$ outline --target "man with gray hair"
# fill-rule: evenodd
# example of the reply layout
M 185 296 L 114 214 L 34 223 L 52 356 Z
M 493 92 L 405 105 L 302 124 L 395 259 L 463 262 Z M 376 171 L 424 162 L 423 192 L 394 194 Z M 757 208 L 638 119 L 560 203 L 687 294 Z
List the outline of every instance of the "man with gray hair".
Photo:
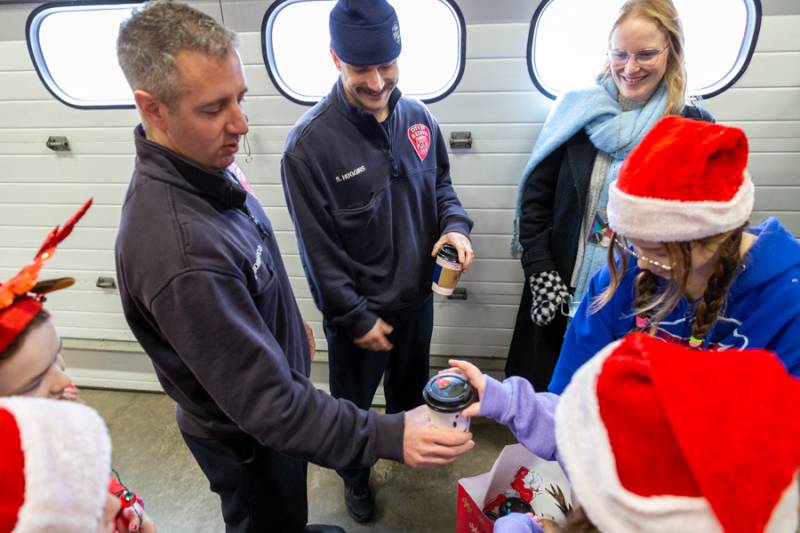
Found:
M 314 388 L 308 378 L 314 349 L 312 332 L 299 313 L 270 223 L 234 161 L 241 138 L 249 129 L 241 108 L 247 89 L 234 35 L 206 15 L 186 5 L 159 1 L 146 5 L 121 26 L 118 42 L 119 62 L 131 86 L 142 123 L 134 131 L 137 159 L 125 201 L 115 249 L 118 280 L 124 313 L 134 335 L 151 358 L 161 384 L 177 404 L 176 415 L 183 438 L 221 500 L 227 532 L 259 532 L 342 531 L 331 526 L 307 526 L 306 461 L 337 468 L 368 467 L 381 457 L 423 467 L 449 463 L 474 445 L 470 435 L 434 429 L 429 424 L 423 408 L 388 416 L 361 409 Z

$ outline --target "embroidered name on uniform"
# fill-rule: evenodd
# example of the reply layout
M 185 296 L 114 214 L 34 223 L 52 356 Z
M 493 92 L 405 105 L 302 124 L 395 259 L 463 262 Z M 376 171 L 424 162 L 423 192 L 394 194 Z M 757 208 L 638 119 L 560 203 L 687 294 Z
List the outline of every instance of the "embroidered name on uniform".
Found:
M 346 181 L 365 172 L 366 169 L 364 165 L 343 174 L 335 177 L 335 182 L 340 183 Z
M 425 159 L 429 150 L 430 144 L 430 132 L 427 126 L 423 124 L 415 124 L 409 127 L 407 132 L 409 141 L 410 141 L 421 161 Z
M 258 269 L 262 266 L 262 255 L 263 249 L 261 245 L 258 245 L 256 251 L 256 259 L 252 267 L 252 271 L 255 279 L 257 279 L 257 273 Z

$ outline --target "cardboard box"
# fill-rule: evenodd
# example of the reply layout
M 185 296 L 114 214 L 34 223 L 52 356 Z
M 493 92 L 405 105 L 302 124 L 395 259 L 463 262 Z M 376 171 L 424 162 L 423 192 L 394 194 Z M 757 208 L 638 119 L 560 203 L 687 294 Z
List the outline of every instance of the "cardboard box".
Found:
M 494 522 L 482 512 L 485 504 L 496 498 L 499 494 L 512 494 L 511 483 L 521 467 L 528 468 L 534 496 L 530 502 L 536 514 L 563 523 L 566 517 L 559 507 L 559 503 L 552 493 L 561 488 L 566 504 L 571 504 L 571 492 L 569 483 L 559 464 L 554 461 L 547 461 L 536 456 L 519 444 L 507 446 L 502 450 L 490 471 L 473 477 L 460 479 L 458 483 L 457 502 L 456 533 L 489 533 L 493 531 Z

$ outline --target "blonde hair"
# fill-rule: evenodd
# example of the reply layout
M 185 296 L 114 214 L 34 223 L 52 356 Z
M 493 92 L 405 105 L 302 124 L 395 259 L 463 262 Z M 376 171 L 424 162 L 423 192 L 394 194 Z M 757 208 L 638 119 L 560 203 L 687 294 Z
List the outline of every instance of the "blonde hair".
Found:
M 684 36 L 683 27 L 676 9 L 671 0 L 628 0 L 622 6 L 609 34 L 609 42 L 613 33 L 620 24 L 629 19 L 636 18 L 642 18 L 652 22 L 667 36 L 668 46 L 667 66 L 664 76 L 667 88 L 668 100 L 665 112 L 666 116 L 672 114 L 677 115 L 681 114 L 686 104 L 687 96 L 687 79 L 684 54 Z M 607 59 L 603 71 L 604 77 L 608 77 L 612 74 L 610 64 Z

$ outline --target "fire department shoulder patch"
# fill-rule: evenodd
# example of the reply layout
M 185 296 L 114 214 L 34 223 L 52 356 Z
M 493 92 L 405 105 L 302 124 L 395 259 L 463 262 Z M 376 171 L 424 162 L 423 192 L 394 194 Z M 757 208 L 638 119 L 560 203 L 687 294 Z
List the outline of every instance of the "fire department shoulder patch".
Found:
M 415 150 L 421 161 L 425 159 L 429 150 L 430 144 L 430 132 L 427 126 L 423 124 L 415 124 L 408 128 L 408 138 Z

